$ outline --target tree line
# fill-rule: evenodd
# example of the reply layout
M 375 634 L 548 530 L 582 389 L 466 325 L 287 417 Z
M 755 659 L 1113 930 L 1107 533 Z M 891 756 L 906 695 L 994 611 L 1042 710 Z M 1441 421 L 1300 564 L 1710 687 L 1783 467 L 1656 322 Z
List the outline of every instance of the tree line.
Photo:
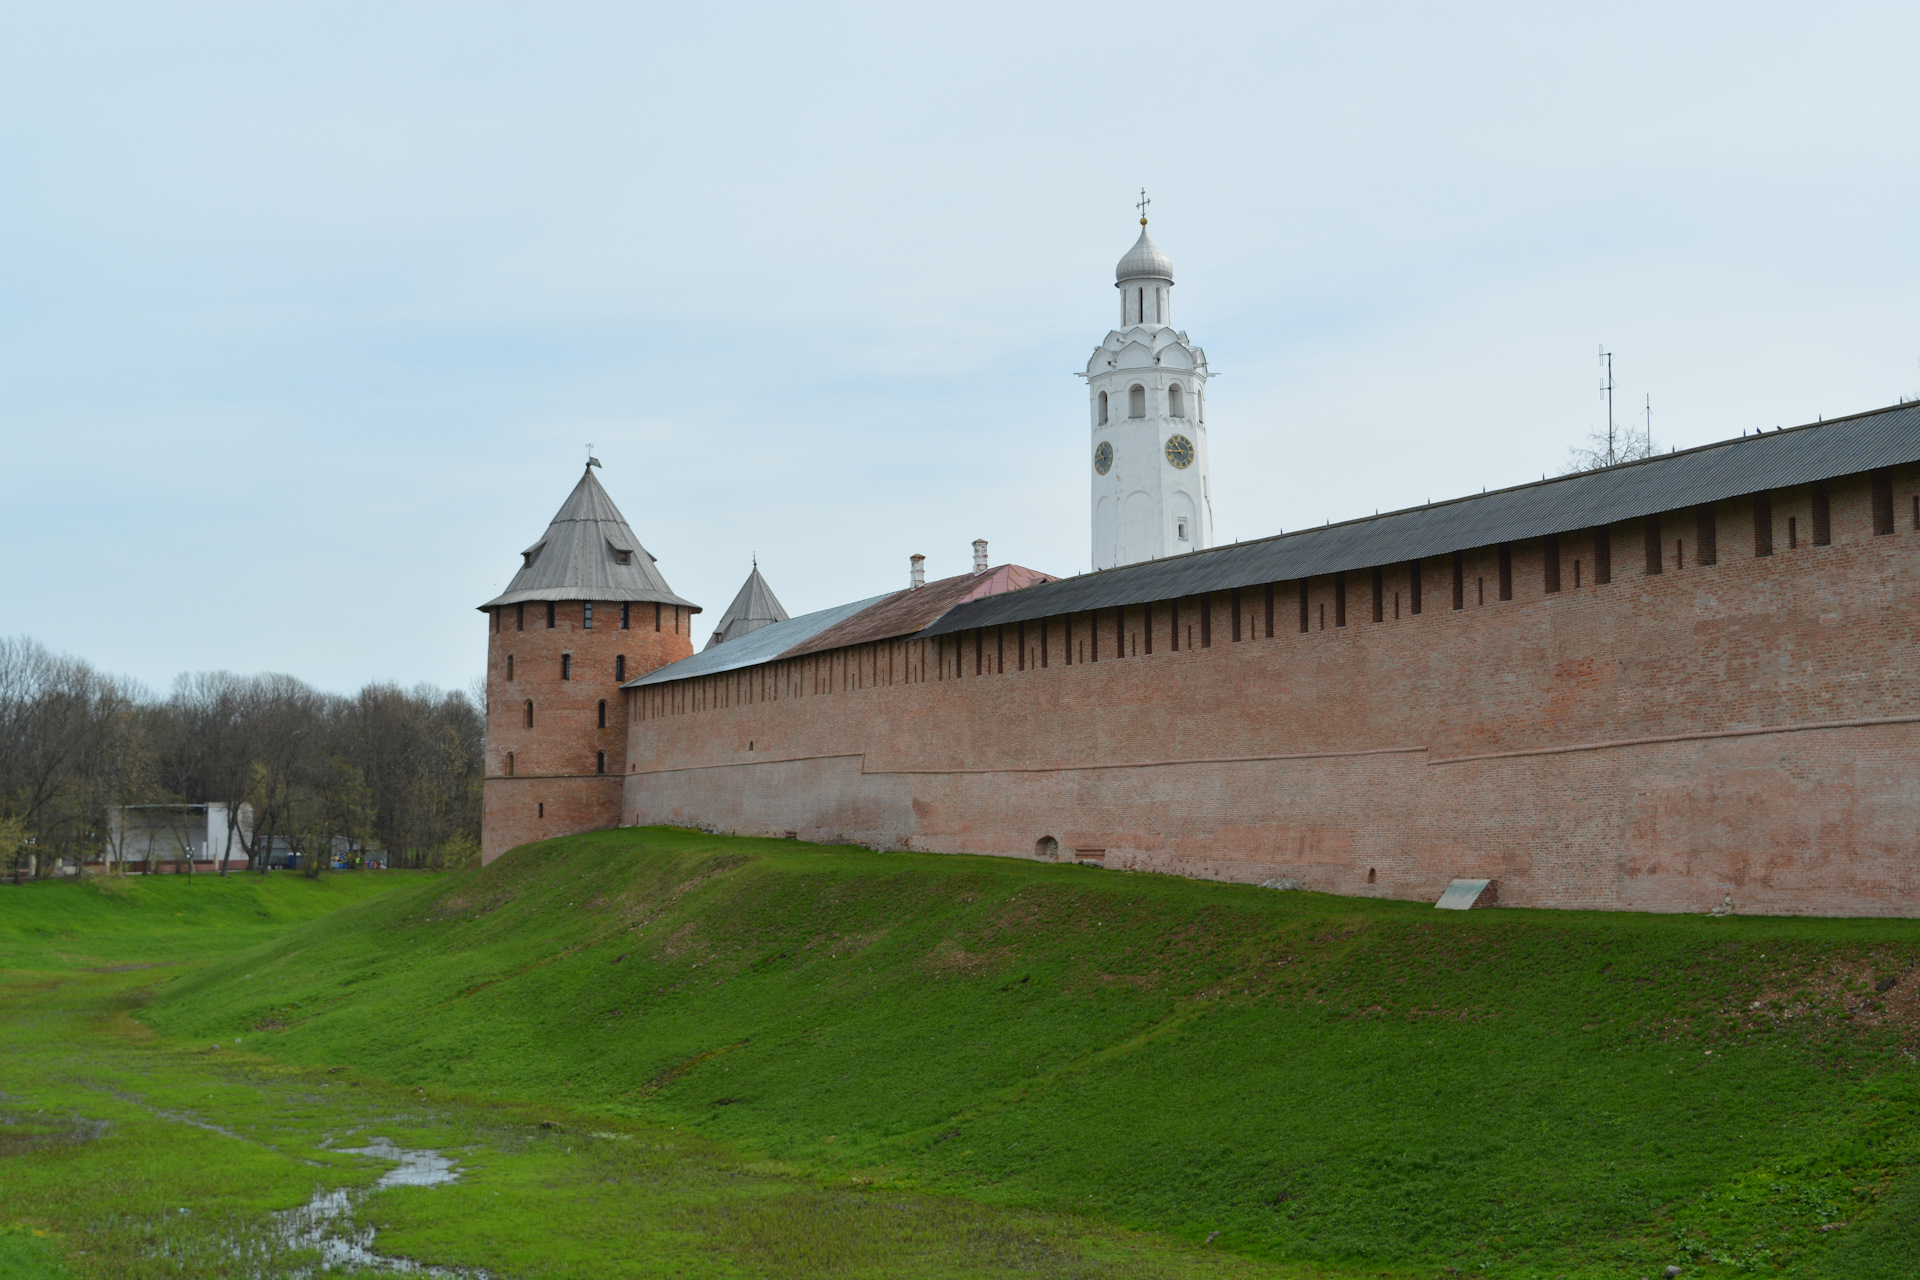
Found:
M 180 676 L 164 697 L 26 638 L 0 639 L 0 861 L 9 873 L 51 874 L 56 864 L 100 861 L 110 852 L 109 808 L 146 803 L 227 804 L 232 843 L 259 870 L 272 852 L 292 852 L 314 870 L 341 854 L 352 860 L 383 849 L 394 866 L 439 867 L 468 864 L 478 856 L 484 728 L 483 696 L 419 685 L 369 684 L 352 697 L 320 691 L 289 675 L 212 672 Z

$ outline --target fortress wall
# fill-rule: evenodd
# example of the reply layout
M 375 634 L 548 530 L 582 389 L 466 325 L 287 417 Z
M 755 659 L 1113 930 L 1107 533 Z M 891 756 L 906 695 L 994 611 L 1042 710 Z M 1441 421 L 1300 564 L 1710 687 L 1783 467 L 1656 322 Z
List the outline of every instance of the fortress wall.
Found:
M 1293 876 L 1314 890 L 1431 900 L 1453 875 L 1495 876 L 1508 905 L 1701 911 L 1730 896 L 1742 912 L 1920 915 L 1920 535 L 1911 512 L 1917 477 L 1906 467 L 1895 477 L 1896 533 L 1873 535 L 1868 477 L 1832 482 L 1832 546 L 1813 546 L 1809 489 L 1772 495 L 1773 555 L 1756 558 L 1752 501 L 1721 502 L 1714 510 L 1718 564 L 1701 566 L 1694 511 L 1662 518 L 1659 574 L 1648 574 L 1640 522 L 1610 528 L 1612 583 L 1595 584 L 1593 532 L 1559 538 L 1561 591 L 1546 593 L 1548 545 L 1538 541 L 1511 547 L 1512 601 L 1500 601 L 1498 547 L 1462 556 L 1463 609 L 1453 610 L 1451 557 L 1420 565 L 1421 613 L 1412 613 L 1412 567 L 1384 571 L 1376 623 L 1371 572 L 1346 575 L 1344 626 L 1337 625 L 1341 592 L 1332 577 L 1309 580 L 1304 634 L 1298 583 L 1275 584 L 1274 636 L 1266 636 L 1266 591 L 1242 590 L 1237 642 L 1230 593 L 1142 608 L 1053 620 L 1040 624 L 875 645 L 636 691 L 622 819 L 895 847 L 1032 856 L 1041 837 L 1100 854 L 1106 864 L 1244 881 Z
M 633 603 L 623 630 L 618 602 L 595 602 L 593 628 L 584 627 L 584 601 L 566 600 L 554 603 L 554 627 L 547 627 L 546 601 L 498 607 L 488 614 L 488 694 L 482 822 L 482 861 L 527 841 L 619 825 L 620 779 L 627 753 L 626 695 L 616 677 L 622 655 L 628 680 L 691 654 L 690 621 L 673 606 L 664 606 L 657 631 L 654 603 Z M 606 727 L 599 727 L 599 702 L 606 701 Z M 562 678 L 562 655 L 571 655 L 567 678 Z M 600 752 L 605 752 L 606 776 L 597 772 Z M 533 726 L 526 724 L 527 702 L 533 702 Z

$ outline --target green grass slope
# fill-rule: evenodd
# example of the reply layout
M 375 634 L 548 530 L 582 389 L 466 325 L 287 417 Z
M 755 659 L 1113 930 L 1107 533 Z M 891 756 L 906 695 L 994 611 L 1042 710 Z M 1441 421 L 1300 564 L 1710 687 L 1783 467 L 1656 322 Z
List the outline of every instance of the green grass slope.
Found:
M 287 874 L 172 875 L 63 879 L 0 887 L 0 970 L 58 971 L 124 963 L 151 965 L 193 961 L 255 945 L 290 928 L 425 876 L 406 872 L 325 875 L 314 880 Z
M 233 1036 L 291 1062 L 343 1064 L 400 1083 L 677 1125 L 802 1168 L 1104 1218 L 1216 1242 L 1252 1256 L 1351 1267 L 1437 1268 L 1550 1276 L 1641 1274 L 1672 1260 L 1712 1270 L 1854 1277 L 1909 1276 L 1920 1227 L 1919 926 L 1915 922 L 1663 917 L 1498 910 L 1469 913 L 996 859 L 874 852 L 651 829 L 600 833 L 521 848 L 484 871 L 407 887 L 165 984 L 143 1018 L 173 1035 Z

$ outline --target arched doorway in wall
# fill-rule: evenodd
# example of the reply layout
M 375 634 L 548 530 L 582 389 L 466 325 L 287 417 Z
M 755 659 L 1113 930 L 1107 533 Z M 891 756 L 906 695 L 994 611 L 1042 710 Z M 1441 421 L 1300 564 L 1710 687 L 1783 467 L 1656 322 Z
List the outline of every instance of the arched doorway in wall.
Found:
M 1057 860 L 1059 853 L 1059 844 L 1058 839 L 1049 835 L 1039 838 L 1035 843 L 1035 857 L 1046 860 Z

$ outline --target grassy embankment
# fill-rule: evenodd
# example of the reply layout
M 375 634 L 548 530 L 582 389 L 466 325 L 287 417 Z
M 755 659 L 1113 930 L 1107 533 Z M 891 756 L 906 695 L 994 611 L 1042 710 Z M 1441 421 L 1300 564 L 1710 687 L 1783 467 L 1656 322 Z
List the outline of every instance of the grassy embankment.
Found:
M 1912 1276 L 1920 1233 L 1919 923 L 1493 911 L 1469 913 L 1004 860 L 884 853 L 649 830 L 602 833 L 523 848 L 484 872 L 422 884 L 358 906 L 168 985 L 141 1018 L 172 1037 L 263 1037 L 273 1058 L 398 1082 L 442 1098 L 507 1099 L 698 1135 L 845 1183 L 956 1192 L 983 1203 L 1127 1224 L 1298 1269 L 1430 1275 L 1443 1268 L 1517 1276 L 1643 1276 L 1676 1259 L 1692 1270 L 1845 1277 Z
M 161 878 L 0 888 L 0 1280 L 308 1275 L 316 1258 L 275 1231 L 276 1216 L 334 1189 L 354 1193 L 350 1229 L 376 1228 L 380 1252 L 490 1268 L 494 1277 L 799 1276 L 1229 1277 L 1278 1274 L 1257 1264 L 1088 1220 L 807 1176 L 738 1154 L 682 1126 L 594 1118 L 489 1094 L 483 1102 L 436 1096 L 386 1080 L 377 1063 L 356 1071 L 277 1061 L 275 1037 L 247 1029 L 188 1037 L 156 1035 L 142 1021 L 155 990 L 197 971 L 229 971 L 241 985 L 283 984 L 309 962 L 317 983 L 374 979 L 360 963 L 278 951 L 271 968 L 259 964 L 262 943 L 308 921 L 299 946 L 330 946 L 383 927 L 381 913 L 333 912 L 383 891 L 414 905 L 441 897 L 460 881 L 361 875 L 323 878 Z M 463 1177 L 451 1186 L 370 1190 L 390 1165 L 346 1151 L 377 1139 L 452 1155 Z

